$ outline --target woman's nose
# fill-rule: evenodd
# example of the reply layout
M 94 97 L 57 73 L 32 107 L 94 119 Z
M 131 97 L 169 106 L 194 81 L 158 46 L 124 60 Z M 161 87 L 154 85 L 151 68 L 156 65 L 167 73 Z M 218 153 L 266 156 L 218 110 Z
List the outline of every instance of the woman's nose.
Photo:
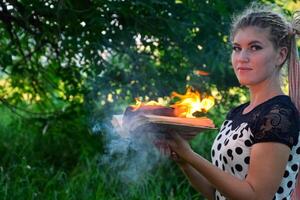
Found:
M 243 62 L 248 62 L 249 60 L 249 54 L 247 50 L 241 50 L 238 57 L 238 61 Z

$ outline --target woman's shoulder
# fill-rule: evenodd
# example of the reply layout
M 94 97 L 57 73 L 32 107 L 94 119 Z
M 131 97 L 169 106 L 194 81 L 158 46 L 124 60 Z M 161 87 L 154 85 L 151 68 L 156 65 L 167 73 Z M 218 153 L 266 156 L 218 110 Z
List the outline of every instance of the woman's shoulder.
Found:
M 264 102 L 257 106 L 249 112 L 245 114 L 243 114 L 243 110 L 249 105 L 249 102 L 244 103 L 234 108 L 229 111 L 226 117 L 227 121 L 235 118 L 242 118 L 249 121 L 261 121 L 266 116 L 270 116 L 270 114 L 274 114 L 276 113 L 291 118 L 299 124 L 299 113 L 292 101 L 290 97 L 286 95 L 278 95 Z
M 290 96 L 284 95 L 280 95 L 274 97 L 270 99 L 258 106 L 257 107 L 254 113 L 256 117 L 257 124 L 261 124 L 267 120 L 277 124 L 279 126 L 286 126 L 291 123 L 292 123 L 295 128 L 296 126 L 298 130 L 299 128 L 299 113 L 297 109 L 291 100 Z
M 255 121 L 253 129 L 255 141 L 255 143 L 259 142 L 263 142 L 270 141 L 283 143 L 288 145 L 290 148 L 297 143 L 299 135 L 300 126 L 299 119 L 299 113 L 294 105 L 291 100 L 289 96 L 281 95 L 273 98 L 260 105 L 259 110 L 257 110 L 258 115 Z
M 267 114 L 276 112 L 281 113 L 280 111 L 286 111 L 286 114 L 293 115 L 295 116 L 293 117 L 299 118 L 299 113 L 297 109 L 291 100 L 291 99 L 289 96 L 285 95 L 280 95 L 272 98 L 260 105 L 259 109 L 263 111 L 262 114 L 263 115 L 267 115 Z

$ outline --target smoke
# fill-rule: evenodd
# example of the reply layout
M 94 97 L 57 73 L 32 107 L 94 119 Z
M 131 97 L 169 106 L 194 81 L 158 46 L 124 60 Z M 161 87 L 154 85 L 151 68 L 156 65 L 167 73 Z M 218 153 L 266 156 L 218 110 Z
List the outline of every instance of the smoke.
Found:
M 96 132 L 101 128 L 101 132 L 105 134 L 105 153 L 100 159 L 100 166 L 110 166 L 108 167 L 114 171 L 114 177 L 119 178 L 124 183 L 137 183 L 141 180 L 156 166 L 161 162 L 164 158 L 154 144 L 157 138 L 156 139 L 155 133 L 147 132 L 140 132 L 133 135 L 128 134 L 120 127 L 113 123 L 107 122 L 101 125 L 97 124 L 93 127 L 93 131 Z

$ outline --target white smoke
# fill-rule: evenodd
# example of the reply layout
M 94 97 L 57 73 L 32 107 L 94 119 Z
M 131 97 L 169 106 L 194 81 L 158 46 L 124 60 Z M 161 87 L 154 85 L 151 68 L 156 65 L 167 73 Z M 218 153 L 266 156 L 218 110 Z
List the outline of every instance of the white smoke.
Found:
M 98 131 L 100 130 L 105 133 L 106 143 L 105 149 L 106 149 L 105 153 L 100 160 L 100 164 L 108 166 L 115 172 L 115 177 L 119 177 L 123 183 L 138 183 L 142 179 L 156 166 L 162 161 L 165 160 L 165 156 L 162 156 L 158 149 L 155 147 L 154 142 L 156 138 L 155 133 L 150 133 L 142 132 L 132 135 L 126 133 L 122 133 L 114 127 L 107 123 L 103 126 L 96 125 L 93 127 L 93 131 Z

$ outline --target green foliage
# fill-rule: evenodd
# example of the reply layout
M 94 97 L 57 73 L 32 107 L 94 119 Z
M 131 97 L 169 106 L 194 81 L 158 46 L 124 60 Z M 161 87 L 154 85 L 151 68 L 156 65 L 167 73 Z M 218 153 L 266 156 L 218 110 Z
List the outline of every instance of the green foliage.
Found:
M 75 100 L 71 97 L 80 96 L 86 101 L 101 100 L 106 100 L 108 94 L 113 93 L 115 102 L 122 99 L 148 95 L 153 97 L 169 95 L 171 91 L 182 88 L 188 75 L 194 69 L 206 68 L 215 78 L 211 81 L 226 87 L 236 84 L 236 80 L 232 78 L 232 72 L 227 61 L 228 49 L 224 40 L 227 36 L 231 13 L 243 7 L 247 1 L 229 1 L 225 4 L 221 1 L 186 1 L 178 2 L 169 0 L 161 2 L 156 0 L 114 1 L 45 1 L 2 1 L 0 14 L 1 44 L 0 50 L 1 54 L 0 61 L 2 70 L 9 78 L 10 85 L 14 90 L 4 90 L 0 97 L 14 104 L 24 100 L 22 94 L 27 93 L 32 94 L 31 99 L 40 98 L 38 103 L 44 106 L 45 102 L 56 99 L 68 102 Z

